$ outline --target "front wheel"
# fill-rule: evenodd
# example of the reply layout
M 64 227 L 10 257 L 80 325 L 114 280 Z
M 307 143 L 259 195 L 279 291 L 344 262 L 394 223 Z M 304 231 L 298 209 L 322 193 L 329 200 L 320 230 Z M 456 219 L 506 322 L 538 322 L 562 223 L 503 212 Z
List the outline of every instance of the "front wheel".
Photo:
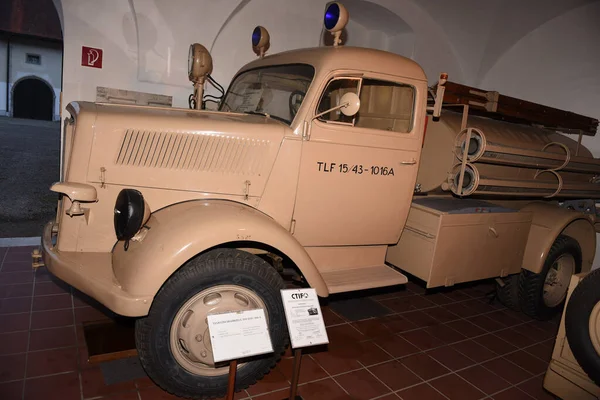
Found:
M 534 318 L 542 320 L 548 319 L 563 309 L 572 274 L 580 272 L 582 260 L 581 249 L 576 239 L 560 234 L 551 247 L 542 269 L 539 275 L 527 270 L 522 271 L 519 281 L 519 305 L 524 313 Z
M 259 357 L 239 364 L 236 379 L 236 390 L 241 390 L 254 383 L 270 371 L 285 350 L 287 343 L 287 332 L 280 290 L 285 286 L 278 273 L 265 260 L 246 252 L 230 249 L 215 249 L 190 261 L 169 278 L 157 294 L 147 317 L 136 320 L 136 344 L 142 365 L 151 379 L 166 391 L 181 397 L 207 399 L 226 395 L 228 380 L 228 365 L 215 364 L 207 324 L 207 314 L 264 308 L 274 351 L 271 355 Z

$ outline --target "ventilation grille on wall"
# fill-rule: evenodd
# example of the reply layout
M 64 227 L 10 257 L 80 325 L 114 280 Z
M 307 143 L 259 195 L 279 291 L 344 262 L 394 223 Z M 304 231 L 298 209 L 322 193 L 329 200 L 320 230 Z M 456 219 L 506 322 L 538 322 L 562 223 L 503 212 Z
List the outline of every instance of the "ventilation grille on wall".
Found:
M 260 173 L 263 160 L 267 154 L 269 145 L 268 141 L 210 134 L 194 133 L 179 133 L 127 130 L 124 137 L 116 162 L 117 165 L 213 172 L 221 172 L 256 175 Z

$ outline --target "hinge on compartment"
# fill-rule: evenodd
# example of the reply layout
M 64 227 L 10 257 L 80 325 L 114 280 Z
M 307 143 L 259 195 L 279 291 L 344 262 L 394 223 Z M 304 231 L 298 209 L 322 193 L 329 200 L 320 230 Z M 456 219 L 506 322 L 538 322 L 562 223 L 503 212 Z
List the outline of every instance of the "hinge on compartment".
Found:
M 105 167 L 101 167 L 100 170 L 100 176 L 101 188 L 105 188 L 105 181 L 106 181 L 105 177 L 106 173 L 106 169 Z
M 297 220 L 293 219 L 291 220 L 290 229 L 290 233 L 293 235 L 295 231 L 296 221 Z
M 310 140 L 310 125 L 308 121 L 304 121 L 303 125 L 302 134 L 302 139 L 307 141 Z
M 248 180 L 245 181 L 244 195 L 244 199 L 247 200 L 249 199 L 249 194 L 251 182 Z

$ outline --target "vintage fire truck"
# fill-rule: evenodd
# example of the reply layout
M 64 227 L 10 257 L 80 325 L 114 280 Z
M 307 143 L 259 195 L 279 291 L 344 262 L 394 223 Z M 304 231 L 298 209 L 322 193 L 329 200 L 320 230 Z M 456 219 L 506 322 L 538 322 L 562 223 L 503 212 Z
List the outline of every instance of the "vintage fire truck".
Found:
M 265 309 L 275 353 L 239 363 L 236 387 L 244 388 L 260 379 L 277 362 L 288 342 L 280 291 L 285 285 L 280 273 L 292 270 L 323 297 L 338 293 L 407 283 L 403 270 L 423 280 L 431 288 L 497 277 L 499 298 L 508 306 L 545 319 L 563 306 L 571 274 L 590 271 L 595 253 L 596 199 L 600 197 L 600 164 L 581 143 L 581 135 L 594 135 L 599 121 L 449 82 L 445 73 L 431 89 L 421 66 L 408 58 L 382 51 L 340 45 L 340 35 L 349 17 L 342 4 L 331 3 L 326 10 L 324 25 L 333 35 L 333 46 L 296 50 L 267 56 L 268 34 L 261 26 L 253 32 L 252 43 L 259 58 L 239 69 L 215 111 L 202 110 L 204 82 L 211 80 L 212 61 L 207 51 L 197 43 L 190 48 L 189 73 L 195 89 L 188 109 L 76 102 L 67 105 L 70 116 L 65 124 L 61 180 L 50 188 L 60 194 L 56 218 L 43 231 L 43 260 L 52 273 L 122 316 L 136 317 L 136 345 L 146 373 L 165 390 L 183 397 L 207 398 L 224 395 L 227 385 L 227 367 L 214 362 L 207 325 L 208 313 L 259 308 Z M 557 132 L 579 133 L 578 141 Z

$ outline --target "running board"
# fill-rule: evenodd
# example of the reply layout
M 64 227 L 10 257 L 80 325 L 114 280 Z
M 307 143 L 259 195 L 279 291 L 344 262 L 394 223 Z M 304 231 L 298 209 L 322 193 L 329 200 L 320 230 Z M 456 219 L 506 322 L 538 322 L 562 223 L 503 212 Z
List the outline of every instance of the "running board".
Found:
M 402 284 L 406 284 L 408 280 L 405 275 L 386 265 L 372 266 L 350 269 L 327 271 L 321 273 L 330 293 L 338 293 L 359 290 L 375 288 Z

